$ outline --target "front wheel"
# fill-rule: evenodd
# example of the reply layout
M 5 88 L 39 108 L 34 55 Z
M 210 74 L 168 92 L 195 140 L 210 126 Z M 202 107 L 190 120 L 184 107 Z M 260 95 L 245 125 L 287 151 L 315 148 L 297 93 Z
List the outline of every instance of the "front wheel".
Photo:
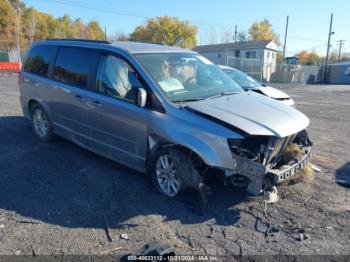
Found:
M 181 191 L 183 187 L 181 177 L 179 173 L 179 167 L 176 159 L 167 149 L 163 149 L 156 153 L 153 161 L 151 171 L 152 181 L 154 185 L 158 190 L 160 192 L 165 195 L 169 197 L 174 197 Z

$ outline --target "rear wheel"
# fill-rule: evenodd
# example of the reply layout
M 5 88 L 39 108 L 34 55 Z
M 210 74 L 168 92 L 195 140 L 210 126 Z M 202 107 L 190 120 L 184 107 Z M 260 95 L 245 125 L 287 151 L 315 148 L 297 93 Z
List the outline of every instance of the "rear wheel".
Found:
M 34 135 L 42 142 L 49 142 L 53 140 L 54 139 L 54 135 L 52 129 L 52 125 L 46 113 L 40 105 L 36 104 L 31 108 L 31 112 L 32 128 Z

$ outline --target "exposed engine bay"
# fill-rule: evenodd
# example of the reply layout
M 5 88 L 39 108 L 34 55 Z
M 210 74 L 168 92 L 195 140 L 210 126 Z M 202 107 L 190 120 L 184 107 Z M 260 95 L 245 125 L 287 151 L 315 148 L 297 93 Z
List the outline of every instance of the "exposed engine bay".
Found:
M 243 140 L 232 140 L 228 139 L 229 144 L 235 164 L 235 171 L 227 174 L 227 176 L 232 176 L 232 180 L 238 179 L 242 180 L 241 176 L 248 178 L 249 181 L 247 189 L 250 194 L 258 195 L 263 188 L 270 187 L 283 181 L 289 179 L 297 174 L 299 170 L 303 169 L 310 159 L 312 144 L 305 129 L 296 134 L 282 138 L 263 136 L 254 136 L 248 137 Z M 291 145 L 295 145 L 295 147 L 299 149 L 298 152 L 288 152 L 288 157 L 286 157 L 286 148 Z

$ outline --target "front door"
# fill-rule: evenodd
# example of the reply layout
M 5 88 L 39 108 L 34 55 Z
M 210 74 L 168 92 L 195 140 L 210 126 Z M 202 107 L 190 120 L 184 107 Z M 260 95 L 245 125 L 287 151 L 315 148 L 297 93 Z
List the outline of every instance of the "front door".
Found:
M 103 155 L 144 172 L 147 152 L 147 126 L 150 113 L 150 109 L 138 107 L 136 103 L 137 89 L 141 87 L 146 88 L 142 85 L 132 67 L 123 59 L 112 54 L 107 53 L 100 56 L 96 72 L 96 79 L 93 93 L 86 102 L 89 108 L 88 115 L 90 126 L 90 133 L 92 146 L 94 150 Z

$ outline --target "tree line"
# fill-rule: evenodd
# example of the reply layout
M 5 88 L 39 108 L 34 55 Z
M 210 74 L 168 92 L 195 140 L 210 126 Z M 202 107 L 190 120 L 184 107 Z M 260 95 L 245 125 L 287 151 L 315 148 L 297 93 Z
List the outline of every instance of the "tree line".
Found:
M 68 14 L 58 18 L 43 12 L 41 12 L 32 7 L 27 8 L 21 0 L 0 0 L 0 49 L 5 50 L 14 49 L 17 45 L 17 34 L 19 30 L 19 41 L 21 49 L 27 49 L 32 42 L 42 40 L 48 38 L 81 38 L 97 40 L 105 39 L 106 35 L 97 21 L 91 21 L 85 24 L 80 18 L 73 20 Z M 181 21 L 178 17 L 161 16 L 160 17 L 148 19 L 144 24 L 137 26 L 133 32 L 129 35 L 120 33 L 113 37 L 108 37 L 109 40 L 130 41 L 137 41 L 163 44 L 191 49 L 197 45 L 197 39 L 198 27 L 187 21 Z M 252 24 L 248 34 L 241 30 L 237 35 L 237 41 L 260 40 L 269 40 L 273 39 L 279 44 L 278 35 L 272 30 L 272 26 L 268 19 Z
M 302 50 L 302 51 L 294 55 L 299 58 L 299 63 L 305 65 L 319 65 L 324 63 L 326 59 L 324 56 L 320 56 L 314 51 L 309 52 L 306 50 Z M 339 57 L 338 58 L 339 54 L 335 51 L 332 51 L 329 56 L 329 62 L 331 63 L 335 63 L 339 61 L 349 61 L 350 59 L 350 58 L 349 54 L 344 54 L 343 56 Z
M 32 42 L 49 38 L 75 38 L 98 39 L 104 39 L 105 37 L 104 32 L 97 21 L 91 21 L 85 24 L 80 18 L 73 20 L 68 14 L 58 18 L 43 12 L 41 12 L 32 7 L 27 8 L 24 3 L 19 0 L 0 0 L 0 50 L 10 50 L 17 46 L 17 34 L 19 30 L 19 41 L 21 49 L 27 49 Z
M 101 27 L 97 21 L 92 21 L 85 23 L 79 18 L 74 20 L 68 15 L 57 17 L 39 11 L 32 7 L 27 8 L 21 0 L 0 0 L 0 50 L 9 50 L 17 47 L 17 32 L 19 38 L 20 48 L 26 50 L 32 42 L 42 40 L 48 38 L 78 38 L 98 40 L 102 40 L 106 38 L 105 34 Z M 197 45 L 197 40 L 198 28 L 189 21 L 183 21 L 176 17 L 164 16 L 149 19 L 142 24 L 136 27 L 131 34 L 118 33 L 113 36 L 108 37 L 108 40 L 129 41 L 134 41 L 163 44 L 191 49 Z M 223 42 L 258 40 L 274 40 L 280 47 L 279 35 L 273 30 L 273 26 L 267 18 L 252 24 L 248 31 L 238 31 L 235 37 L 229 32 L 225 32 Z M 325 62 L 325 57 L 321 57 L 314 51 L 304 50 L 294 55 L 299 57 L 299 63 L 307 65 L 317 65 Z M 333 52 L 330 55 L 330 62 L 336 62 L 338 59 L 337 53 Z M 277 54 L 277 62 L 282 63 L 284 58 L 280 50 Z M 217 43 L 216 32 L 215 31 L 209 44 Z M 341 60 L 350 60 L 350 57 L 345 56 Z

